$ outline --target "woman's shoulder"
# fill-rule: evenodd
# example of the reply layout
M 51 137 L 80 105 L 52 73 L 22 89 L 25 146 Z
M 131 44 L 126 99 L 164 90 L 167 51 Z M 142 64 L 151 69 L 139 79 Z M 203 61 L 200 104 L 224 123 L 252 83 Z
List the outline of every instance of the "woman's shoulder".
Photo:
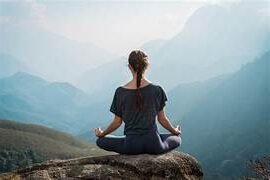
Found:
M 159 91 L 164 90 L 164 87 L 160 84 L 152 82 L 151 85 L 156 89 Z
M 162 85 L 161 85 L 157 83 L 153 82 L 151 83 L 154 87 L 158 88 L 162 88 Z
M 141 88 L 139 88 L 140 90 L 145 91 L 150 90 L 154 90 L 159 92 L 163 90 L 163 86 L 155 82 L 151 82 L 150 80 L 149 84 Z M 135 89 L 130 89 L 126 86 L 127 84 L 123 85 L 120 85 L 116 88 L 115 93 L 130 92 L 134 92 L 137 90 Z

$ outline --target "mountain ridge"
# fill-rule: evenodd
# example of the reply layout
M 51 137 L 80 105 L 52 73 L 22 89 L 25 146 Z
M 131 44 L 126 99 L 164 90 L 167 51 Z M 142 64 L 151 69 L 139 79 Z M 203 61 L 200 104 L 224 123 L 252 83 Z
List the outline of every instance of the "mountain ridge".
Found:
M 80 117 L 81 111 L 85 111 L 89 107 L 92 102 L 91 98 L 86 94 L 84 92 L 68 83 L 50 82 L 31 74 L 23 72 L 19 72 L 11 76 L 0 79 L 0 87 L 1 85 L 0 94 L 0 115 L 2 118 L 13 119 L 13 120 L 37 123 L 71 132 L 77 132 L 81 122 L 76 121 L 76 119 L 84 119 Z M 89 116 L 90 112 L 84 114 Z

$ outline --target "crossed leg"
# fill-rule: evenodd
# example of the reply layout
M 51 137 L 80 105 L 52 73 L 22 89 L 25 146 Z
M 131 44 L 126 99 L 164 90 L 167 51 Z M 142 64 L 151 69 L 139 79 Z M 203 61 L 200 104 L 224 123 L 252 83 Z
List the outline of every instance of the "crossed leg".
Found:
M 103 137 L 99 137 L 96 141 L 97 146 L 105 150 L 110 151 L 116 152 L 122 154 L 124 153 L 124 146 L 125 140 L 125 136 L 124 136 L 107 135 Z
M 127 136 L 129 137 L 124 136 L 106 135 L 105 137 L 101 137 L 96 140 L 96 144 L 101 148 L 108 151 L 112 151 L 121 154 L 140 154 L 144 153 L 143 146 L 142 147 L 143 141 L 143 139 L 138 137 L 139 136 Z
M 98 146 L 103 149 L 108 151 L 112 151 L 120 154 L 124 154 L 128 153 L 130 154 L 143 153 L 139 147 L 136 142 L 131 143 L 131 142 L 127 144 L 126 141 L 126 136 L 125 136 L 106 135 L 105 137 L 99 137 L 96 141 L 97 146 Z M 157 144 L 152 144 L 155 140 L 152 142 L 153 139 L 151 137 L 150 139 L 146 138 L 145 139 L 150 146 L 146 149 L 150 148 L 149 152 L 156 153 L 163 153 L 167 152 L 176 148 L 180 145 L 182 141 L 180 136 L 175 135 L 171 134 L 160 134 L 159 145 Z M 137 140 L 136 139 L 132 138 L 128 141 Z M 126 151 L 125 149 L 131 152 L 124 152 Z M 127 149 L 127 145 L 129 148 Z
M 164 149 L 164 152 L 167 152 L 176 148 L 181 145 L 182 141 L 181 137 L 173 134 L 160 134 L 160 137 L 162 142 L 164 146 L 163 145 Z

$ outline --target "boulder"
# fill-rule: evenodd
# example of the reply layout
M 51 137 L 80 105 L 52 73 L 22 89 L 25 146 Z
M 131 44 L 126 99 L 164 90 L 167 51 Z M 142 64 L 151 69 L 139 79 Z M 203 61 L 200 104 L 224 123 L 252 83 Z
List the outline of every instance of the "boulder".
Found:
M 154 155 L 147 154 L 133 155 L 119 155 L 121 154 L 93 157 L 87 157 L 65 160 L 51 160 L 25 168 L 16 170 L 8 173 L 0 174 L 0 179 L 100 179 L 104 180 L 109 179 L 130 179 L 134 180 L 141 179 L 161 179 L 170 179 L 193 180 L 202 179 L 203 173 L 198 161 L 190 155 L 182 152 L 172 151 L 164 154 Z

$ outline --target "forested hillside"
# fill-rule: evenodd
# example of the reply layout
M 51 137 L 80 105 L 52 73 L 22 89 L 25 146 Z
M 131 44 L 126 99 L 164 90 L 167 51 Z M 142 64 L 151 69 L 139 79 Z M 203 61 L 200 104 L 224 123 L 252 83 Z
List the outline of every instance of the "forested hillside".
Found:
M 253 63 L 243 66 L 241 70 L 233 75 L 214 89 L 191 110 L 182 120 L 183 132 L 183 144 L 180 149 L 187 151 L 199 158 L 203 165 L 204 169 L 212 174 L 220 174 L 224 176 L 238 176 L 244 173 L 246 169 L 246 162 L 250 159 L 254 159 L 270 152 L 270 114 L 269 110 L 270 104 L 270 84 L 269 82 L 270 56 L 269 52 Z
M 29 124 L 18 123 L 13 121 L 4 120 L 0 120 L 0 172 L 7 171 L 20 167 L 24 167 L 32 164 L 46 160 L 53 159 L 64 159 L 76 157 L 87 156 L 96 156 L 110 154 L 100 149 L 95 145 L 88 144 L 88 143 L 77 139 L 70 135 L 66 133 L 57 131 L 56 130 L 37 125 Z

